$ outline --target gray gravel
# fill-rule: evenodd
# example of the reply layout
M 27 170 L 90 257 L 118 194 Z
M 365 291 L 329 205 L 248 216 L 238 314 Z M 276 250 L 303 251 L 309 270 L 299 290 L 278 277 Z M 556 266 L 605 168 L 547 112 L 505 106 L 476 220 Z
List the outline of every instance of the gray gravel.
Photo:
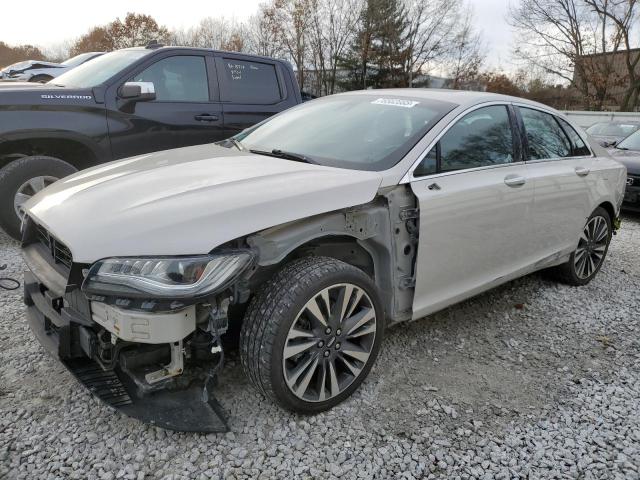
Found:
M 560 285 L 537 274 L 512 283 L 430 317 L 390 331 L 370 377 L 351 399 L 329 412 L 308 418 L 282 411 L 256 393 L 243 377 L 237 356 L 228 360 L 217 396 L 230 414 L 232 433 L 221 435 L 180 434 L 146 426 L 113 412 L 91 397 L 60 365 L 46 356 L 26 327 L 20 293 L 0 292 L 0 478 L 142 479 L 147 478 L 475 478 L 640 478 L 640 217 L 625 216 L 621 233 L 614 239 L 605 266 L 595 281 L 583 289 Z M 0 232 L 0 264 L 9 263 L 9 271 L 18 277 L 23 267 L 18 247 Z

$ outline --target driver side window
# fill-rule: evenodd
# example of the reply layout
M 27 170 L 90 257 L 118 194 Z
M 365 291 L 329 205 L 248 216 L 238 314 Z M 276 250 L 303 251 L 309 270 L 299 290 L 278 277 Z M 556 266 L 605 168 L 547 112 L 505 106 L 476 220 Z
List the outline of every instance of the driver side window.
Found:
M 198 102 L 203 103 L 209 101 L 209 89 L 204 56 L 171 56 L 158 61 L 133 77 L 130 81 L 141 82 L 153 82 L 155 89 L 157 102 Z
M 466 115 L 450 128 L 424 159 L 414 172 L 415 177 L 436 173 L 509 163 L 513 162 L 514 154 L 514 139 L 509 114 L 506 106 L 500 105 L 480 108 Z

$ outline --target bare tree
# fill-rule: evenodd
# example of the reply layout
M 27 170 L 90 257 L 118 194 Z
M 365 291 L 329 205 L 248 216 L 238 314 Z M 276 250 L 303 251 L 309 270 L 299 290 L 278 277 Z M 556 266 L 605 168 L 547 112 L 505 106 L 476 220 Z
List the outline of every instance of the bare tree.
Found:
M 407 40 L 407 55 L 404 69 L 407 77 L 407 86 L 412 86 L 413 78 L 416 73 L 426 73 L 430 64 L 440 61 L 451 51 L 458 29 L 463 5 L 462 0 L 406 0 L 407 17 L 410 21 L 406 36 Z
M 614 66 L 615 56 L 601 54 L 618 52 L 625 36 L 621 32 L 622 26 L 631 21 L 633 16 L 626 17 L 629 12 L 621 13 L 621 5 L 625 4 L 632 12 L 637 0 L 520 0 L 519 4 L 511 8 L 509 16 L 511 24 L 517 29 L 520 46 L 515 49 L 515 55 L 533 65 L 538 66 L 564 80 L 583 95 L 586 107 L 601 109 L 604 103 L 610 96 L 610 90 L 617 80 Z
M 276 20 L 272 5 L 264 3 L 259 5 L 258 12 L 250 17 L 246 25 L 246 31 L 245 38 L 247 51 L 254 54 L 272 57 L 278 57 L 282 55 L 282 46 L 279 40 L 279 31 L 276 25 Z
M 616 50 L 621 43 L 624 47 L 623 54 L 626 77 L 623 82 L 625 89 L 623 98 L 619 106 L 621 110 L 630 110 L 637 106 L 640 93 L 640 75 L 637 70 L 640 63 L 640 53 L 632 51 L 632 32 L 638 19 L 639 0 L 583 0 L 603 19 L 602 44 L 605 49 L 606 41 L 604 27 L 607 20 L 612 21 L 614 28 L 614 43 Z
M 206 17 L 199 22 L 198 25 L 187 30 L 179 30 L 172 32 L 172 42 L 178 45 L 237 51 L 243 51 L 245 43 L 244 38 L 245 27 L 241 22 L 223 17 L 216 18 L 212 17 Z
M 472 21 L 473 19 L 471 10 L 468 10 L 463 16 L 458 31 L 453 38 L 452 45 L 448 60 L 448 75 L 451 79 L 451 88 L 456 89 L 460 88 L 466 83 L 476 78 L 478 74 L 485 57 L 484 52 L 484 43 L 480 34 L 474 29 Z
M 315 74 L 313 78 L 315 91 L 321 94 L 331 94 L 336 93 L 338 68 L 339 63 L 354 35 L 356 28 L 359 13 L 362 7 L 362 0 L 311 0 L 310 5 L 310 24 L 308 32 L 311 61 Z

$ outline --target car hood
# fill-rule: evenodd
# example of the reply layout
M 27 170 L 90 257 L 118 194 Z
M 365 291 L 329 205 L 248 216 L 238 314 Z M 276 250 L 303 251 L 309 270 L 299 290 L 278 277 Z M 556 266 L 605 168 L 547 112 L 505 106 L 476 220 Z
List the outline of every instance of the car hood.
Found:
M 638 151 L 616 149 L 612 149 L 610 153 L 614 159 L 625 165 L 629 174 L 640 175 L 640 152 Z
M 102 258 L 116 256 L 203 254 L 228 241 L 267 228 L 314 215 L 367 203 L 375 197 L 382 178 L 381 174 L 320 166 L 246 153 L 212 145 L 204 145 L 148 154 L 106 164 L 76 173 L 56 183 L 34 196 L 25 206 L 28 214 L 39 224 L 46 228 L 69 248 L 76 263 L 91 263 Z
M 24 71 L 28 69 L 35 68 L 53 68 L 62 66 L 58 63 L 35 60 L 29 60 L 10 65 L 1 70 L 4 73 L 19 72 Z

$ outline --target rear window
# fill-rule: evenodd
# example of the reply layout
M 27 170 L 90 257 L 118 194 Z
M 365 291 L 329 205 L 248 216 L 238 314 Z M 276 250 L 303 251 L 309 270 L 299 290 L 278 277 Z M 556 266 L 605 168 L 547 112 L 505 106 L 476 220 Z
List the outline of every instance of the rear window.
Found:
M 222 100 L 241 103 L 268 104 L 276 103 L 281 100 L 280 86 L 278 80 L 275 65 L 266 63 L 246 61 L 227 58 L 223 58 L 223 66 L 221 74 L 223 78 L 222 85 Z

